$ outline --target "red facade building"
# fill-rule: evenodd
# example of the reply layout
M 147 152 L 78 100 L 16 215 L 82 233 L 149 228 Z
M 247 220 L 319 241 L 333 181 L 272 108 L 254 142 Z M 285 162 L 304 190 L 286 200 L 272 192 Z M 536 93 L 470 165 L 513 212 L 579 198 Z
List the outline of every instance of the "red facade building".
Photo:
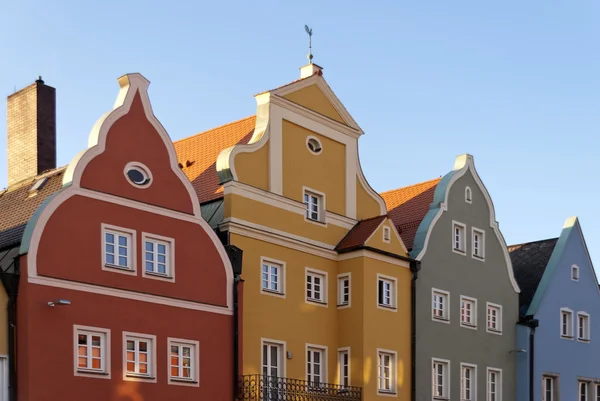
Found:
M 16 303 L 16 376 L 19 401 L 67 400 L 88 401 L 169 401 L 184 400 L 231 401 L 234 397 L 234 345 L 233 270 L 226 251 L 215 233 L 201 217 L 198 199 L 189 181 L 179 168 L 172 141 L 153 114 L 147 93 L 148 81 L 137 73 L 119 78 L 121 88 L 114 109 L 97 122 L 90 135 L 88 149 L 78 155 L 65 170 L 58 170 L 37 178 L 32 184 L 42 187 L 62 176 L 62 187 L 47 198 L 29 219 L 22 235 L 17 269 L 20 273 Z

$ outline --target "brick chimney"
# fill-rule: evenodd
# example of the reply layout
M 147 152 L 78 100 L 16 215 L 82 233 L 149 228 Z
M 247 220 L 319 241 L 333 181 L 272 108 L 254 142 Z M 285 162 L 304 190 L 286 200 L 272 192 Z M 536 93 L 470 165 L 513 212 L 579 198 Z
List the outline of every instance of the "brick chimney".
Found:
M 8 161 L 8 187 L 25 179 L 31 178 L 47 170 L 56 168 L 56 93 L 55 88 L 46 85 L 39 76 L 35 83 L 7 97 L 7 129 Z

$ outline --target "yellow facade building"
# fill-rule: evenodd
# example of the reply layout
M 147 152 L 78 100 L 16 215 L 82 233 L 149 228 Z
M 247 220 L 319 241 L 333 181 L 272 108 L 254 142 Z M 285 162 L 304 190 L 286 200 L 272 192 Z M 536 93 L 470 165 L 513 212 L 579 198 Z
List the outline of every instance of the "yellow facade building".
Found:
M 196 188 L 204 216 L 218 231 L 225 242 L 243 250 L 243 279 L 241 342 L 243 384 L 241 398 L 285 400 L 307 393 L 343 400 L 409 399 L 411 395 L 411 299 L 412 265 L 404 245 L 393 224 L 388 218 L 384 201 L 369 185 L 362 172 L 358 157 L 358 139 L 363 133 L 323 78 L 322 69 L 313 63 L 301 68 L 301 79 L 284 86 L 256 95 L 257 107 L 256 115 L 174 143 L 181 167 Z

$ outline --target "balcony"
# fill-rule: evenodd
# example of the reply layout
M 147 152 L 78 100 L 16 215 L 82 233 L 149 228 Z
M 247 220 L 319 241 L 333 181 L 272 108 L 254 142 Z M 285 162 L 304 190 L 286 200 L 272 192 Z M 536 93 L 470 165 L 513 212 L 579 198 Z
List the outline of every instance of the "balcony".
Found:
M 274 377 L 259 375 L 246 375 L 241 378 L 238 399 L 241 401 L 360 401 L 362 398 L 362 388 L 325 383 L 309 383 L 308 381 L 286 378 Z

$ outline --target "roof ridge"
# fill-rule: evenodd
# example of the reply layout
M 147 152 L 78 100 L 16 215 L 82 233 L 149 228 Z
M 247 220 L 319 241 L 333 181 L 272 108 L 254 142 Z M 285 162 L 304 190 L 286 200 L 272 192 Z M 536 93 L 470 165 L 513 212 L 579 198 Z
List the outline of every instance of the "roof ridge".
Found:
M 508 245 L 507 248 L 515 247 L 517 246 L 528 245 L 536 243 L 551 241 L 557 240 L 560 238 L 558 237 L 554 237 L 552 238 L 548 238 L 546 239 L 533 241 L 529 242 L 525 242 L 516 244 Z
M 388 193 L 397 191 L 410 188 L 413 187 L 429 183 L 435 181 L 440 181 L 442 177 L 440 175 L 440 177 L 421 182 L 402 187 L 385 191 L 380 193 L 380 195 L 386 194 Z
M 182 142 L 189 139 L 192 139 L 200 135 L 219 129 L 224 128 L 231 125 L 256 117 L 256 114 L 254 114 L 249 116 L 230 122 L 216 127 L 210 128 L 201 132 L 191 135 L 187 137 L 183 138 L 173 141 L 174 145 L 176 143 Z

